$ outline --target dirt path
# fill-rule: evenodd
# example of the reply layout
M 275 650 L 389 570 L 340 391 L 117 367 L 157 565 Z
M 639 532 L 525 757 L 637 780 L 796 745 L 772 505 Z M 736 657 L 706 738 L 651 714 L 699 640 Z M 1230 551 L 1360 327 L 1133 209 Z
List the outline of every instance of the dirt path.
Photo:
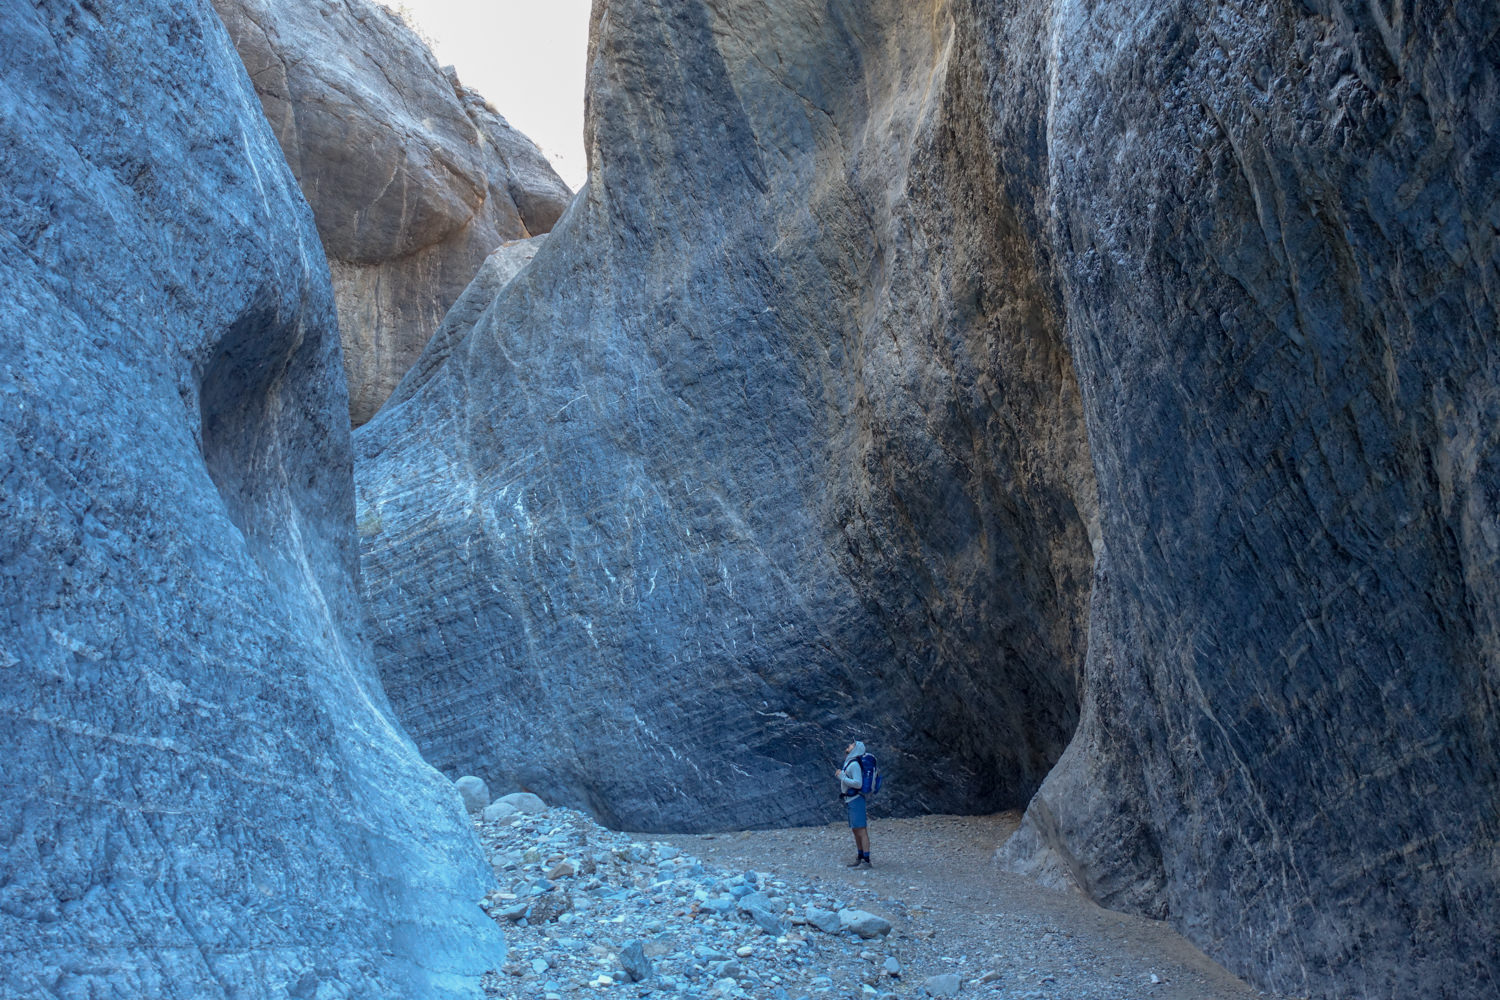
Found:
M 983 817 L 928 817 L 900 820 L 871 820 L 873 869 L 850 869 L 843 866 L 853 855 L 852 838 L 844 826 L 707 835 L 651 835 L 650 839 L 673 844 L 707 862 L 814 886 L 850 905 L 886 916 L 896 927 L 882 948 L 900 961 L 907 986 L 941 974 L 958 973 L 968 994 L 1039 1000 L 1242 1000 L 1267 997 L 1228 973 L 1164 924 L 1103 910 L 1074 895 L 1044 890 L 1017 876 L 998 870 L 991 860 L 994 850 L 1018 826 L 1018 813 Z

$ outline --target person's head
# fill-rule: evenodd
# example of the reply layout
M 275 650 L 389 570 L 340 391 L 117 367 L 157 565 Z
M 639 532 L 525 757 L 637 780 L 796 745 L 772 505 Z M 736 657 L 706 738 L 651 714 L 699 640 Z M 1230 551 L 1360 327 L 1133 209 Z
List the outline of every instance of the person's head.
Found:
M 860 740 L 855 740 L 850 743 L 846 749 L 846 759 L 850 757 L 860 756 L 864 754 L 865 750 L 864 744 Z

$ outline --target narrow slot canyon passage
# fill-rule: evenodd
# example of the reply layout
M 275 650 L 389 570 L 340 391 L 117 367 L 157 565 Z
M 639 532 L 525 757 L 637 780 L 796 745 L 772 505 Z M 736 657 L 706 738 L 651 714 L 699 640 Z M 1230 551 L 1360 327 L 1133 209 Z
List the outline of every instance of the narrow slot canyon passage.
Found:
M 0 1000 L 75 997 L 778 1000 L 982 996 L 1003 1000 L 1490 1000 L 1500 992 L 1500 511 L 1500 12 L 1486 6 L 1310 0 L 1058 4 L 1034 0 L 603 0 L 574 4 L 576 54 L 504 3 L 195 0 L 109 5 L 0 0 L 0 433 L 0 790 Z M 523 125 L 487 71 L 578 59 L 582 149 L 562 154 Z M 462 60 L 422 28 L 422 5 L 458 21 Z M 845 802 L 837 775 L 878 763 L 882 786 Z

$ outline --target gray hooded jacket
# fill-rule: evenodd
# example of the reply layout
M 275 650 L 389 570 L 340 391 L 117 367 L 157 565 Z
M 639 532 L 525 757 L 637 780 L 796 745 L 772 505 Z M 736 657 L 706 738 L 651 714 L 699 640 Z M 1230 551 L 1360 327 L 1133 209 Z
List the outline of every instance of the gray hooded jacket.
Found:
M 860 741 L 855 741 L 851 751 L 845 759 L 840 777 L 841 787 L 841 797 L 846 800 L 859 797 L 863 779 L 862 769 L 859 759 L 866 751 L 865 745 Z

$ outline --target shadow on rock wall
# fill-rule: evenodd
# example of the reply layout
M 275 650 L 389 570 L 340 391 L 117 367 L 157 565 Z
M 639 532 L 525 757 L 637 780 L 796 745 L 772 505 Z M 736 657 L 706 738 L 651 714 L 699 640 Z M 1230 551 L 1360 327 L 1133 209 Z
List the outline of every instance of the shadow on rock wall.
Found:
M 436 339 L 380 417 L 357 435 L 366 592 L 385 686 L 429 759 L 452 773 L 474 771 L 637 829 L 702 829 L 820 822 L 839 809 L 830 770 L 853 735 L 883 749 L 890 810 L 972 812 L 1024 805 L 1072 735 L 1089 575 L 1092 489 L 1080 407 L 1053 289 L 1035 256 L 1036 216 L 1010 210 L 989 133 L 970 116 L 985 83 L 950 61 L 955 28 L 942 7 L 898 3 L 729 8 L 613 3 L 596 11 L 589 95 L 590 182 L 528 269 L 504 288 L 475 325 Z M 861 32 L 906 43 L 882 49 L 860 41 Z M 1042 171 L 1013 183 L 1041 188 Z

